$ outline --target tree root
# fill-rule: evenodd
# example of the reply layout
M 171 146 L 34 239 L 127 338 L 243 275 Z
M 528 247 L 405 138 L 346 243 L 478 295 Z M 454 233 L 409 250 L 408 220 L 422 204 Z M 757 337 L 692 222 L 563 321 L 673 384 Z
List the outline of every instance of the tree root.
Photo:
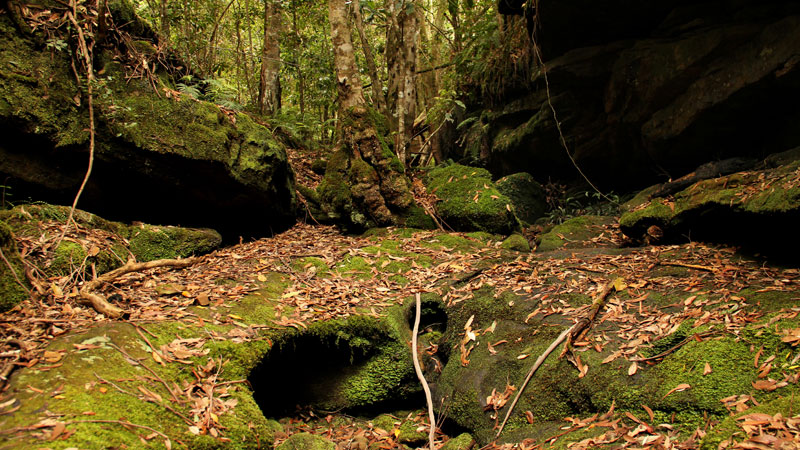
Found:
M 202 259 L 201 257 L 194 257 L 183 259 L 164 259 L 140 263 L 129 261 L 124 265 L 118 268 L 108 272 L 83 285 L 80 290 L 80 296 L 84 303 L 89 304 L 98 312 L 103 314 L 112 319 L 125 318 L 130 314 L 126 311 L 108 302 L 104 296 L 93 291 L 103 284 L 111 281 L 125 274 L 149 269 L 159 267 L 186 267 L 194 264 Z

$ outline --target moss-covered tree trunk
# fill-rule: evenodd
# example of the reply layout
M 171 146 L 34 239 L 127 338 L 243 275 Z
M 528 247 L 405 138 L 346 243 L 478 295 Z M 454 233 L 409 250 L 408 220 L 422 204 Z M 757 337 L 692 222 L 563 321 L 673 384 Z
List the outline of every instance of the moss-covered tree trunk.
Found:
M 329 217 L 347 227 L 363 228 L 392 225 L 400 222 L 398 217 L 410 207 L 413 201 L 410 191 L 410 184 L 404 173 L 404 167 L 383 141 L 376 129 L 375 120 L 381 117 L 366 105 L 355 61 L 355 56 L 348 19 L 347 4 L 345 0 L 330 0 L 329 13 L 338 91 L 340 130 L 337 147 L 329 161 L 325 176 L 319 188 L 323 207 Z
M 387 0 L 390 21 L 387 31 L 386 59 L 389 73 L 388 96 L 390 115 L 396 119 L 391 122 L 392 130 L 397 132 L 395 150 L 405 166 L 407 159 L 407 151 L 413 136 L 413 126 L 417 112 L 416 69 L 417 49 L 420 32 L 416 6 L 412 0 Z

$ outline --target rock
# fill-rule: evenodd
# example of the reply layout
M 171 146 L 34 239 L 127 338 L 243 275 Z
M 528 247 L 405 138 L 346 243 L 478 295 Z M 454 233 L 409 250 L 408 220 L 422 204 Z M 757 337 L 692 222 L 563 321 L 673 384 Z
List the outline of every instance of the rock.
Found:
M 319 175 L 324 175 L 327 165 L 327 160 L 319 158 L 312 161 L 311 166 L 311 170 L 315 173 Z
M 3 220 L 0 220 L 0 251 L 3 257 L 0 261 L 0 312 L 4 312 L 10 309 L 20 302 L 28 297 L 28 291 L 31 287 L 25 275 L 23 264 L 18 251 L 12 230 Z
M 84 239 L 79 237 L 86 235 L 85 231 L 78 232 L 78 239 L 70 235 L 49 252 L 47 243 L 38 251 L 33 252 L 27 256 L 47 276 L 68 276 L 81 266 L 87 275 L 91 276 L 93 265 L 95 273 L 102 274 L 123 265 L 132 254 L 139 263 L 165 258 L 180 258 L 208 253 L 218 248 L 222 241 L 220 234 L 210 229 L 193 229 L 143 224 L 131 225 L 109 221 L 93 214 L 77 209 L 73 218 L 80 227 L 103 239 Z M 44 236 L 49 236 L 53 245 L 59 236 L 51 231 L 54 227 L 57 231 L 66 223 L 70 207 L 44 204 L 18 205 L 10 210 L 0 211 L 0 244 L 10 261 L 20 261 L 13 242 L 9 238 L 11 231 L 17 236 L 32 241 L 38 241 Z M 8 309 L 28 295 L 20 296 L 13 285 L 6 285 L 6 264 L 0 264 L 0 290 L 6 290 L 10 293 L 2 297 L 10 300 L 4 307 Z M 27 280 L 23 272 L 19 272 L 22 280 Z
M 174 94 L 155 93 L 147 81 L 139 79 L 126 80 L 124 69 L 107 52 L 96 55 L 102 67 L 98 72 L 98 91 L 94 97 L 96 120 L 96 148 L 93 172 L 80 201 L 81 207 L 115 220 L 133 220 L 219 229 L 230 241 L 242 236 L 263 236 L 278 231 L 294 222 L 295 207 L 294 178 L 282 144 L 275 140 L 268 129 L 256 123 L 246 115 L 225 110 L 213 104 Z M 75 82 L 67 52 L 50 51 L 18 32 L 6 14 L 0 17 L 0 39 L 4 42 L 0 57 L 0 132 L 5 136 L 0 146 L 0 173 L 17 198 L 30 197 L 55 203 L 70 204 L 85 174 L 89 144 L 87 99 Z
M 291 435 L 286 441 L 277 446 L 275 450 L 333 450 L 337 447 L 333 442 L 320 436 L 305 432 Z
M 469 433 L 462 433 L 456 437 L 451 439 L 444 444 L 439 450 L 470 450 L 474 444 L 475 440 Z
M 498 191 L 491 179 L 490 173 L 484 169 L 455 164 L 448 166 L 435 168 L 426 175 L 425 182 L 428 192 L 434 193 L 440 200 L 436 205 L 436 211 L 446 225 L 458 231 L 485 231 L 490 233 L 506 235 L 519 228 L 519 224 L 512 210 L 510 199 Z
M 674 199 L 654 198 L 648 201 L 648 194 L 653 188 L 643 191 L 625 206 L 626 212 L 620 218 L 620 228 L 624 234 L 635 239 L 642 239 L 649 235 L 648 242 L 654 237 L 648 230 L 656 226 L 663 234 L 662 238 L 666 242 L 687 239 L 744 244 L 758 250 L 783 253 L 788 250 L 785 245 L 786 238 L 793 235 L 800 224 L 800 160 L 776 168 L 736 173 L 730 175 L 700 181 L 675 194 Z
M 534 223 L 547 212 L 547 208 L 546 195 L 543 186 L 539 183 L 528 173 L 521 172 L 503 177 L 495 182 L 498 191 L 507 196 L 511 201 L 516 216 L 525 223 L 530 224 Z
M 415 447 L 426 442 L 428 438 L 428 429 L 418 430 L 420 423 L 407 419 L 400 419 L 388 414 L 384 414 L 375 418 L 372 422 L 374 427 L 382 429 L 388 432 L 396 437 L 397 442 Z
M 544 0 L 536 4 L 542 32 L 536 37 L 546 60 L 550 97 L 571 155 L 591 180 L 605 189 L 637 188 L 683 175 L 706 161 L 740 156 L 759 157 L 800 144 L 796 124 L 800 115 L 800 82 L 800 65 L 795 64 L 800 36 L 800 5 L 796 2 L 661 2 L 657 5 L 633 5 L 620 1 L 600 3 Z M 529 57 L 516 64 L 485 64 L 487 72 L 476 75 L 475 98 L 484 99 L 469 107 L 466 125 L 459 125 L 459 134 L 449 141 L 463 140 L 464 144 L 442 146 L 450 151 L 444 156 L 457 160 L 465 154 L 482 162 L 496 176 L 526 171 L 539 180 L 552 179 L 571 181 L 578 175 L 561 142 L 541 73 Z M 515 55 L 533 51 L 528 47 L 511 47 Z
M 531 248 L 526 238 L 520 234 L 514 233 L 504 240 L 501 244 L 501 248 L 512 250 L 520 252 L 530 252 Z
M 548 232 L 542 235 L 537 239 L 538 243 L 536 251 L 541 252 L 564 249 L 568 249 L 594 247 L 609 246 L 609 241 L 599 239 L 605 234 L 605 238 L 610 238 L 610 227 L 616 222 L 616 218 L 604 216 L 582 216 L 567 220 L 561 224 L 555 226 Z

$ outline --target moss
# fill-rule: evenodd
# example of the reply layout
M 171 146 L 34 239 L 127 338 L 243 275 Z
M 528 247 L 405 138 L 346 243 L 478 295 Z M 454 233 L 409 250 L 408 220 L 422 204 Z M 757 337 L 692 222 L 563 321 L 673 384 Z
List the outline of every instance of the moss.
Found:
M 785 417 L 791 417 L 796 416 L 797 407 L 793 393 L 792 395 L 782 396 L 761 404 L 757 406 L 724 418 L 721 423 L 704 436 L 700 442 L 699 450 L 719 450 L 721 441 L 732 439 L 737 442 L 745 441 L 743 429 L 738 424 L 739 418 L 751 414 L 767 414 L 774 417 L 777 413 Z
M 718 339 L 710 339 L 700 342 L 692 341 L 681 348 L 646 373 L 645 391 L 652 392 L 651 407 L 664 411 L 687 412 L 702 417 L 704 412 L 714 414 L 726 414 L 727 412 L 720 400 L 731 395 L 752 391 L 750 383 L 757 376 L 752 364 L 742 363 L 752 361 L 748 345 L 729 337 Z M 681 383 L 688 383 L 692 388 L 684 391 L 666 394 Z M 713 372 L 703 376 L 705 362 L 711 366 Z
M 561 224 L 556 226 L 551 230 L 540 237 L 537 249 L 539 252 L 570 248 L 595 247 L 596 245 L 591 240 L 601 234 L 604 230 L 603 226 L 608 225 L 614 222 L 613 218 L 602 216 L 583 216 L 570 219 Z
M 405 419 L 399 419 L 389 414 L 383 414 L 372 420 L 373 426 L 384 430 L 396 436 L 396 441 L 402 444 L 412 445 L 421 443 L 426 441 L 428 437 L 427 430 L 425 429 L 417 431 L 419 424 L 413 420 Z
M 296 259 L 292 264 L 292 267 L 299 272 L 309 274 L 324 275 L 330 272 L 330 268 L 323 259 L 316 257 L 305 257 Z
M 24 274 L 24 268 L 10 227 L 0 219 L 0 250 L 5 258 L 9 262 L 8 266 L 4 261 L 0 261 L 0 313 L 10 309 L 20 302 L 26 299 L 28 295 L 25 289 L 31 289 Z M 25 288 L 19 284 L 20 282 L 24 283 Z
M 546 213 L 547 209 L 546 196 L 544 189 L 529 173 L 516 173 L 499 179 L 496 183 L 498 191 L 505 195 L 510 199 L 516 215 L 524 222 L 528 224 L 532 224 Z
M 469 450 L 473 444 L 474 438 L 468 433 L 461 433 L 456 437 L 449 440 L 442 446 L 440 450 Z
M 490 173 L 485 169 L 469 167 L 456 164 L 437 168 L 429 172 L 425 180 L 428 191 L 433 192 L 442 200 L 436 204 L 437 214 L 450 226 L 457 230 L 464 231 L 473 231 L 477 230 L 506 235 L 519 228 L 517 220 L 511 210 L 510 199 L 499 192 L 492 182 Z
M 431 230 L 437 228 L 436 224 L 432 218 L 426 213 L 424 209 L 415 205 L 409 209 L 404 218 L 404 226 L 414 228 Z
M 510 236 L 502 242 L 501 247 L 505 249 L 510 250 L 521 252 L 530 252 L 531 248 L 526 238 L 521 235 L 515 233 Z
M 80 243 L 64 240 L 59 245 L 54 251 L 54 257 L 48 271 L 56 275 L 66 276 L 72 273 L 83 265 L 87 256 L 87 253 Z
M 294 434 L 281 444 L 277 446 L 275 450 L 333 450 L 337 447 L 334 443 L 320 436 L 305 432 Z
M 174 258 L 183 257 L 210 252 L 219 246 L 221 242 L 221 236 L 216 231 L 208 229 L 194 229 L 164 226 L 160 227 L 144 224 L 138 227 L 132 227 L 129 240 L 131 252 L 136 256 L 138 261 L 143 262 L 165 258 Z

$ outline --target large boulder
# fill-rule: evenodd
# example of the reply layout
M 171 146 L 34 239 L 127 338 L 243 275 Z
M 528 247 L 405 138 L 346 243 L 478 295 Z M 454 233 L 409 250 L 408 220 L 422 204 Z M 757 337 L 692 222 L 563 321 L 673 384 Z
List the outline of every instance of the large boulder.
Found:
M 427 175 L 425 181 L 428 192 L 435 194 L 440 200 L 436 205 L 436 211 L 445 225 L 459 231 L 485 231 L 490 233 L 508 235 L 520 226 L 513 212 L 510 199 L 501 193 L 493 183 L 489 172 L 485 169 L 454 164 L 431 170 Z
M 539 183 L 528 173 L 520 172 L 503 177 L 495 182 L 498 191 L 510 199 L 515 213 L 519 219 L 529 224 L 533 224 L 538 219 L 544 216 L 547 211 L 546 193 L 544 187 Z
M 487 72 L 474 77 L 481 81 L 467 116 L 460 126 L 463 147 L 449 145 L 450 153 L 444 157 L 461 158 L 464 153 L 479 159 L 497 176 L 525 171 L 540 179 L 578 179 L 578 173 L 564 147 L 551 107 L 555 109 L 570 155 L 591 180 L 606 188 L 625 189 L 677 177 L 710 160 L 739 156 L 762 157 L 800 143 L 797 124 L 800 114 L 800 65 L 796 64 L 800 34 L 800 2 L 725 1 L 721 2 L 663 2 L 638 6 L 625 1 L 601 2 L 543 0 L 537 3 L 539 27 L 536 40 L 542 48 L 547 68 L 547 90 L 543 72 L 535 67 L 534 57 L 519 57 L 533 52 L 531 48 L 512 48 L 515 64 L 498 50 L 498 64 L 486 63 Z M 510 40 L 523 25 L 518 22 L 504 35 Z M 519 39 L 520 45 L 527 45 L 527 39 Z
M 80 201 L 81 206 L 111 219 L 214 228 L 230 237 L 267 235 L 289 225 L 294 220 L 295 206 L 294 178 L 283 147 L 266 128 L 254 122 L 249 116 L 181 95 L 162 86 L 156 92 L 146 79 L 126 79 L 125 70 L 113 57 L 112 53 L 96 47 L 97 80 L 94 95 L 96 145 L 93 170 Z M 30 36 L 18 30 L 7 14 L 0 17 L 0 38 L 4 43 L 0 51 L 0 130 L 4 137 L 0 145 L 0 174 L 17 199 L 28 197 L 64 204 L 70 204 L 85 174 L 88 161 L 89 139 L 88 100 L 84 86 L 78 86 L 71 68 L 69 52 L 38 45 L 38 35 Z

